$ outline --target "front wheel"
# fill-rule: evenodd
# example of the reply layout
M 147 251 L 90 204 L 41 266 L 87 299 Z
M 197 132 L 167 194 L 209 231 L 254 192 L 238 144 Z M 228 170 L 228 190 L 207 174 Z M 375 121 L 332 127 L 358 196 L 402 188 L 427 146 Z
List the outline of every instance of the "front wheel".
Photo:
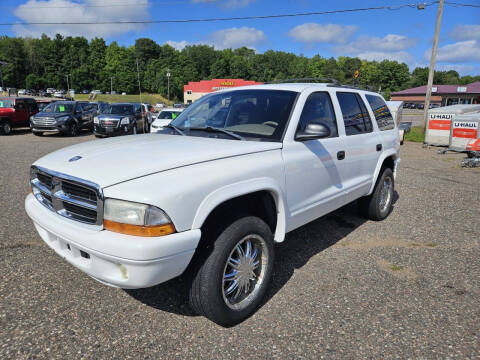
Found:
M 10 121 L 4 121 L 4 122 L 0 124 L 0 130 L 1 134 L 5 135 L 9 135 L 11 132 L 11 126 L 9 122 Z
M 190 305 L 198 313 L 205 316 L 216 323 L 225 326 L 235 325 L 245 319 L 253 313 L 261 303 L 271 279 L 273 270 L 274 255 L 273 238 L 270 228 L 264 221 L 257 217 L 247 216 L 233 222 L 215 239 L 212 251 L 200 266 L 193 279 L 190 291 Z
M 78 135 L 78 127 L 76 123 L 74 121 L 70 126 L 68 134 L 70 135 L 68 136 L 74 137 Z
M 379 175 L 373 193 L 369 196 L 360 199 L 359 204 L 362 215 L 369 219 L 377 221 L 385 219 L 390 213 L 392 209 L 394 193 L 394 178 L 392 170 L 389 168 L 384 168 L 382 172 Z

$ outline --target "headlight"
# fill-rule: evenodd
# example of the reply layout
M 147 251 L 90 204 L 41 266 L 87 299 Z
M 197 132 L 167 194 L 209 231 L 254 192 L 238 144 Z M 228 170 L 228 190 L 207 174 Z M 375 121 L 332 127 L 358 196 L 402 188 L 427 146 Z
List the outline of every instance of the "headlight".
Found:
M 94 119 L 94 124 L 99 124 L 99 120 L 98 116 L 95 116 Z
M 62 122 L 66 121 L 71 117 L 67 116 L 64 116 L 60 117 L 56 119 L 58 122 Z
M 130 123 L 130 119 L 129 117 L 125 117 L 121 119 L 121 123 L 119 124 L 124 125 L 128 125 Z
M 33 122 L 34 122 L 34 118 L 35 120 L 34 115 L 33 115 L 31 116 L 30 117 L 30 121 Z
M 111 231 L 131 235 L 150 237 L 156 237 L 170 234 L 175 232 L 175 227 L 167 215 L 159 208 L 149 205 L 121 200 L 115 199 L 106 199 L 104 205 L 104 228 Z

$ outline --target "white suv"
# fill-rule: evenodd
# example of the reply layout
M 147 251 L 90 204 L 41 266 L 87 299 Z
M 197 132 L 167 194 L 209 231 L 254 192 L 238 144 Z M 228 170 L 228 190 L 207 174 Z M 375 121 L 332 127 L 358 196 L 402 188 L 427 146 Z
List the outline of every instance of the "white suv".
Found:
M 357 199 L 365 216 L 374 220 L 383 220 L 391 212 L 394 193 L 394 177 L 399 159 L 398 129 L 383 98 L 376 93 L 329 84 L 294 83 L 244 87 L 216 92 L 203 97 L 188 108 L 160 133 L 117 138 L 78 144 L 44 156 L 33 164 L 31 170 L 32 193 L 26 197 L 26 210 L 43 240 L 65 260 L 103 283 L 123 288 L 143 288 L 164 282 L 185 272 L 190 278 L 190 304 L 197 312 L 222 325 L 236 324 L 252 314 L 259 305 L 271 280 L 274 260 L 274 242 L 283 242 L 286 233 Z

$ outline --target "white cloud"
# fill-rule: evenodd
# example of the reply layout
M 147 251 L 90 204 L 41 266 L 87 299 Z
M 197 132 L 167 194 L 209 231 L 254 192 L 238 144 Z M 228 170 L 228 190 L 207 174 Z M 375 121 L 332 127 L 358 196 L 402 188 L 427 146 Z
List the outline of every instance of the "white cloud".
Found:
M 239 8 L 248 6 L 251 3 L 255 2 L 257 0 L 193 0 L 193 3 L 214 3 L 220 6 L 227 8 Z
M 450 36 L 454 39 L 458 41 L 467 40 L 480 40 L 480 25 L 458 25 L 451 31 Z
M 188 45 L 190 45 L 187 41 L 183 40 L 178 42 L 176 41 L 169 40 L 165 43 L 180 51 Z
M 348 25 L 346 26 L 335 24 L 328 24 L 324 25 L 316 23 L 304 23 L 306 24 L 298 25 L 289 32 L 289 36 L 300 42 L 309 43 L 328 43 L 335 44 L 344 43 L 348 41 L 353 33 L 359 29 L 355 26 Z
M 61 21 L 88 22 L 129 21 L 141 20 L 149 18 L 148 8 L 150 5 L 148 0 L 129 0 L 129 4 L 138 4 L 135 6 L 117 6 L 105 7 L 97 5 L 108 5 L 108 2 L 101 0 L 84 0 L 81 2 L 70 0 L 29 0 L 24 4 L 17 7 L 13 13 L 24 22 L 63 22 Z M 107 38 L 115 35 L 119 35 L 131 31 L 140 31 L 144 26 L 140 24 L 114 24 L 82 25 L 19 25 L 13 25 L 13 32 L 18 36 L 40 37 L 42 33 L 53 36 L 58 33 L 67 36 L 84 36 L 88 38 L 99 37 Z M 116 4 L 115 0 L 109 0 L 110 4 Z
M 408 64 L 414 62 L 413 56 L 407 52 L 403 51 L 392 52 L 372 51 L 367 51 L 356 54 L 359 58 L 369 61 L 379 61 L 386 60 L 397 61 L 401 63 L 406 63 Z
M 476 62 L 480 61 L 480 41 L 472 40 L 463 41 L 443 46 L 438 49 L 436 58 L 438 62 L 450 62 L 454 63 L 463 62 Z M 426 60 L 430 59 L 431 53 L 431 49 L 425 51 L 424 56 Z
M 382 38 L 369 36 L 362 36 L 344 45 L 337 46 L 334 50 L 339 54 L 356 54 L 368 52 L 399 52 L 414 47 L 417 43 L 417 39 L 407 37 L 403 35 L 389 34 Z
M 253 48 L 257 45 L 263 44 L 266 40 L 266 37 L 263 31 L 253 28 L 248 27 L 244 27 L 238 28 L 234 27 L 234 28 L 219 30 L 214 32 L 209 35 L 207 43 L 214 44 L 215 48 L 220 49 L 246 47 Z

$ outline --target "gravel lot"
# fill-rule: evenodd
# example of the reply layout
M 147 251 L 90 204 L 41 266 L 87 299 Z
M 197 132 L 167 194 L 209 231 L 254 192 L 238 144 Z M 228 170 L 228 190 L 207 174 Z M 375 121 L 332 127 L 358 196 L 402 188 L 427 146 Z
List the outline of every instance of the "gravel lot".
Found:
M 387 220 L 377 223 L 359 218 L 353 204 L 288 234 L 286 243 L 278 245 L 274 281 L 267 300 L 254 316 L 236 327 L 223 328 L 193 314 L 186 303 L 184 281 L 180 278 L 153 288 L 128 292 L 102 285 L 65 262 L 44 245 L 24 211 L 23 200 L 28 191 L 28 170 L 31 163 L 42 155 L 71 144 L 94 139 L 89 133 L 74 139 L 55 135 L 40 137 L 17 130 L 9 137 L 0 137 L 0 181 L 4 216 L 0 217 L 0 358 L 167 358 L 256 358 L 328 358 L 347 359 L 370 358 L 480 358 L 480 169 L 461 169 L 461 154 L 436 155 L 436 148 L 422 149 L 420 144 L 406 143 L 402 148 L 402 161 L 396 185 L 398 193 L 393 212 Z

